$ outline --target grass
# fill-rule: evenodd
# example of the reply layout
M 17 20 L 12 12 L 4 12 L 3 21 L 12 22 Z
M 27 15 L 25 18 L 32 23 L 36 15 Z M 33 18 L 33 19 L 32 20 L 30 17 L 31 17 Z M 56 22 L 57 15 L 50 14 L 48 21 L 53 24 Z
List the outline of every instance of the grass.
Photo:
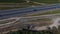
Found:
M 46 33 L 51 34 L 53 33 L 51 32 L 46 30 L 42 31 L 39 31 L 31 30 L 25 29 L 27 30 L 22 30 L 21 32 L 21 30 L 13 32 L 12 31 L 6 34 L 48 34 Z
M 31 0 L 33 1 L 43 3 L 59 3 L 59 0 Z
M 0 0 L 0 3 L 20 3 L 27 2 L 25 0 Z
M 26 2 L 26 0 L 0 0 L 0 3 L 21 3 Z M 58 3 L 60 1 L 58 0 L 29 0 L 32 1 L 43 3 Z
M 49 28 L 46 30 L 37 31 L 33 30 L 35 31 L 31 30 L 27 30 L 29 29 L 24 30 L 20 30 L 12 32 L 13 31 L 11 31 L 6 34 L 27 34 L 25 33 L 30 34 L 60 34 L 60 27 L 59 25 L 58 29 L 55 27 L 51 29 Z
M 0 10 L 4 10 L 11 9 L 20 8 L 24 8 L 29 6 L 21 6 L 19 7 L 0 7 Z
M 56 10 L 54 11 L 50 11 L 42 13 L 30 15 L 33 16 L 43 15 L 52 14 L 56 14 L 60 13 L 60 10 Z
M 52 24 L 51 19 L 52 18 L 40 18 L 42 19 L 31 20 L 27 21 L 27 23 L 31 22 L 30 23 L 38 24 L 40 26 L 46 26 Z
M 0 3 L 0 10 L 11 9 L 19 8 L 23 8 L 31 6 L 30 4 L 26 3 Z
M 34 21 L 34 22 L 38 21 L 36 22 L 41 21 L 50 21 L 52 19 L 48 18 L 40 18 L 42 19 L 30 20 L 30 22 Z
M 16 8 L 18 7 L 0 7 L 0 10 L 12 9 Z

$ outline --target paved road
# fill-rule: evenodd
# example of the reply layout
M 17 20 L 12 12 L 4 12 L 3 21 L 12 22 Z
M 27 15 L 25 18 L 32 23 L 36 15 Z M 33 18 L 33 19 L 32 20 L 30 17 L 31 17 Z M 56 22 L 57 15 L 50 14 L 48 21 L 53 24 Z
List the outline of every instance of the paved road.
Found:
M 26 13 L 29 14 L 30 12 L 33 12 L 33 13 L 39 11 L 40 12 L 44 10 L 50 10 L 51 9 L 52 10 L 52 9 L 56 9 L 57 8 L 58 9 L 59 8 L 60 9 L 60 5 L 59 4 L 56 4 L 56 5 L 51 5 L 51 6 L 43 6 L 43 7 L 33 7 L 33 8 L 26 8 L 26 9 L 16 9 L 16 10 L 0 10 L 0 20 L 1 18 L 9 18 L 9 17 L 21 16 L 21 15 L 25 15 Z M 0 27 L 3 27 L 4 26 L 5 28 L 6 26 L 9 27 L 10 25 L 13 26 L 14 23 L 11 24 L 10 22 L 9 24 L 4 24 L 3 26 Z M 45 17 L 47 17 L 50 18 L 53 17 L 53 15 L 45 15 Z M 23 19 L 21 18 L 22 20 L 21 21 L 23 21 L 24 20 L 24 18 Z M 41 17 L 39 16 L 38 20 Z M 37 17 L 32 19 L 36 19 Z M 52 16 L 50 17 L 50 16 Z M 54 16 L 54 17 L 56 17 Z M 59 15 L 59 14 L 58 15 Z M 44 17 L 44 16 L 43 16 Z M 27 17 L 26 17 L 27 18 Z M 26 20 L 25 21 L 26 21 Z M 8 25 L 8 26 L 7 25 Z
M 39 13 L 37 12 L 42 12 L 46 10 L 51 10 L 56 9 L 60 9 L 60 4 L 56 4 L 48 6 L 43 6 L 33 7 L 20 9 L 12 10 L 0 10 L 0 19 L 8 18 L 12 17 L 21 16 L 31 13 L 37 13 L 35 12 Z
M 34 30 L 45 30 L 48 28 L 46 27 L 50 27 L 51 28 L 55 26 L 57 29 L 59 24 L 60 26 L 60 14 L 52 14 L 54 15 L 50 14 L 52 15 L 48 15 L 36 16 L 25 18 L 21 19 L 24 21 L 21 22 L 26 23 L 26 21 L 34 20 L 44 18 L 49 18 L 53 20 L 50 20 L 54 23 L 50 24 L 52 25 L 40 27 L 36 26 L 35 27 L 34 29 L 32 28 L 34 26 L 32 25 L 31 24 L 32 27 L 31 28 Z M 23 25 L 22 24 L 22 26 L 23 26 Z
M 37 16 L 27 17 L 23 17 L 11 18 L 3 20 L 3 21 L 13 19 L 17 19 L 17 20 L 10 23 L 2 24 L 1 23 L 0 27 L 6 27 L 6 26 L 9 27 L 11 25 L 11 26 L 17 21 L 21 21 L 19 22 L 23 24 L 24 21 L 24 23 L 28 21 L 33 20 L 44 18 L 52 18 L 50 19 L 55 18 L 60 16 L 60 14 L 52 14 L 54 15 L 50 14 L 52 15 L 47 15 Z M 1 21 L 2 21 L 2 20 L 1 19 Z M 8 26 L 7 25 L 8 25 L 10 25 Z
M 14 22 L 12 23 L 2 25 L 2 27 L 0 24 L 0 28 L 4 28 L 3 29 L 7 27 L 6 31 L 8 28 L 8 27 L 13 26 L 18 28 L 18 29 L 22 27 L 26 27 L 22 25 L 27 25 L 22 23 L 24 22 L 25 23 L 27 21 L 38 19 L 43 18 L 51 18 L 52 20 L 52 18 L 56 20 L 55 21 L 56 22 L 50 25 L 49 26 L 50 27 L 56 26 L 59 25 L 56 21 L 57 20 L 60 20 L 60 18 L 56 19 L 55 18 L 59 17 L 60 15 L 60 14 L 52 14 L 54 15 L 50 14 L 52 15 L 44 15 L 38 16 L 26 17 L 19 17 L 15 18 L 16 19 L 20 21 L 19 23 L 15 24 Z M 34 25 L 32 24 L 31 26 L 31 29 L 34 30 L 46 30 L 48 26 L 45 26 L 41 27 L 37 27 L 35 23 Z M 10 18 L 10 19 L 14 19 L 14 18 Z M 36 28 L 32 28 L 32 27 L 34 27 Z M 7 20 L 8 20 L 8 19 L 4 19 Z M 17 18 L 18 18 L 19 19 L 17 19 Z M 32 18 L 33 18 L 33 19 L 32 20 Z M 57 25 L 55 25 L 55 24 L 56 24 Z M 43 28 L 44 29 L 42 29 L 42 28 Z M 4 29 L 4 31 L 5 31 L 5 30 Z
M 0 20 L 0 22 L 3 22 L 3 24 L 0 24 L 0 28 L 2 28 L 12 26 L 14 24 L 16 24 L 14 23 L 20 19 L 18 18 L 10 18 L 8 19 Z M 12 20 L 12 21 L 11 22 L 11 20 Z M 7 21 L 7 22 L 6 23 L 6 21 Z M 2 26 L 3 26 L 4 27 L 2 27 Z

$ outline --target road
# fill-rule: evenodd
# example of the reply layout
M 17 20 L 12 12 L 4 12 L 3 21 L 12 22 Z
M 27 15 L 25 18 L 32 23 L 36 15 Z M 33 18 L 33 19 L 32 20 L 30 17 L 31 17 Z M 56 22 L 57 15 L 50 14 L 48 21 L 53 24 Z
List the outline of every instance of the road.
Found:
M 60 14 L 52 14 L 54 15 L 50 14 L 52 15 L 45 15 L 37 16 L 25 17 L 19 17 L 6 19 L 3 20 L 4 22 L 6 20 L 17 19 L 17 20 L 10 23 L 3 24 L 3 26 L 1 23 L 0 28 L 3 27 L 1 28 L 12 26 L 13 26 L 13 23 L 14 25 L 16 21 L 19 21 L 21 23 L 20 26 L 23 24 L 24 21 L 24 23 L 28 21 L 33 20 L 44 18 L 49 18 L 54 19 L 58 17 L 60 17 Z M 7 25 L 8 25 L 9 26 L 7 26 Z M 2 21 L 2 20 L 1 20 L 1 21 Z
M 0 32 L 4 32 L 14 30 L 12 29 L 18 28 L 16 29 L 20 29 L 24 27 L 28 27 L 23 25 L 27 25 L 22 23 L 25 23 L 27 21 L 39 19 L 44 18 L 51 18 L 54 23 L 50 25 L 49 26 L 44 26 L 40 27 L 35 25 L 37 24 L 31 24 L 33 25 L 29 24 L 31 25 L 30 29 L 39 31 L 40 30 L 46 30 L 47 28 L 48 27 L 52 28 L 54 26 L 58 27 L 56 26 L 60 25 L 56 22 L 59 21 L 60 20 L 59 16 L 60 18 L 60 14 L 53 14 L 49 15 L 45 15 L 37 16 L 25 17 L 19 17 L 6 19 L 0 20 L 2 21 L 14 19 L 18 19 L 17 20 L 7 24 L 7 23 L 3 25 L 0 25 L 0 30 L 1 28 Z M 16 21 L 19 21 L 19 23 L 15 24 Z M 15 28 L 12 28 L 13 27 Z M 35 28 L 32 28 L 33 27 Z M 11 29 L 12 30 L 10 30 L 10 29 Z M 55 21 L 55 22 L 54 22 L 54 21 Z
M 33 25 L 31 25 L 32 27 L 31 28 L 32 28 L 32 30 L 46 30 L 47 29 L 47 27 L 50 27 L 52 29 L 54 26 L 58 29 L 58 25 L 60 25 L 60 14 L 51 14 L 51 15 L 33 16 L 34 17 L 22 18 L 22 19 L 20 19 L 20 22 L 22 22 L 22 23 L 26 23 L 27 21 L 30 21 L 30 20 L 37 20 L 37 19 L 41 19 L 41 18 L 50 18 L 50 19 L 53 19 L 51 20 L 53 22 L 51 25 L 48 26 L 42 26 L 42 27 L 36 26 L 34 25 L 35 28 L 32 28 L 33 27 Z M 31 22 L 28 22 L 30 24 Z M 21 21 L 21 20 L 23 20 L 23 21 Z M 36 24 L 36 23 L 35 24 Z M 23 25 L 22 26 L 23 26 Z
M 0 19 L 11 18 L 11 17 L 14 18 L 16 16 L 20 16 L 31 13 L 37 12 L 41 12 L 46 10 L 59 9 L 60 9 L 60 4 L 56 4 L 56 5 L 47 6 L 37 7 L 26 8 L 22 9 L 10 10 L 0 10 Z M 35 19 L 44 18 L 52 18 L 59 17 L 60 14 L 56 14 L 52 15 L 45 15 L 39 16 L 27 17 L 18 17 L 17 21 L 18 19 L 20 22 L 25 22 L 26 21 L 33 20 L 31 19 L 32 17 L 34 21 Z M 16 26 L 14 22 L 17 22 L 15 21 L 11 23 L 7 23 L 3 25 L 0 25 L 0 27 L 5 28 L 6 27 L 13 26 L 13 23 L 17 28 L 17 24 Z M 28 18 L 30 19 L 27 19 Z M 19 19 L 20 19 L 21 20 L 19 20 Z M 20 24 L 19 23 L 19 25 L 20 25 Z M 51 26 L 51 25 L 50 24 L 50 26 Z M 39 29 L 38 28 L 38 30 L 39 30 Z
M 0 22 L 4 22 L 1 24 L 0 23 L 0 28 L 9 27 L 10 25 L 13 26 L 11 25 L 16 24 L 14 23 L 20 19 L 18 18 L 10 18 L 8 19 L 0 20 Z M 2 26 L 4 27 L 1 27 Z
M 60 14 L 51 14 L 49 15 L 45 15 L 37 16 L 25 17 L 18 17 L 6 19 L 0 20 L 0 21 L 4 21 L 11 20 L 15 19 L 15 21 L 12 21 L 10 24 L 10 22 L 5 24 L 1 24 L 0 26 L 6 25 L 6 26 L 13 23 L 17 21 L 24 22 L 28 21 L 33 20 L 44 18 L 53 18 L 51 19 L 58 17 L 60 17 Z
M 29 14 L 34 13 L 38 12 L 36 13 L 43 12 L 46 10 L 51 10 L 56 9 L 60 9 L 60 4 L 53 4 L 55 5 L 45 6 L 32 7 L 27 8 L 17 9 L 13 10 L 15 9 L 11 10 L 0 10 L 0 19 L 4 19 L 12 17 L 21 16 L 22 16 Z

